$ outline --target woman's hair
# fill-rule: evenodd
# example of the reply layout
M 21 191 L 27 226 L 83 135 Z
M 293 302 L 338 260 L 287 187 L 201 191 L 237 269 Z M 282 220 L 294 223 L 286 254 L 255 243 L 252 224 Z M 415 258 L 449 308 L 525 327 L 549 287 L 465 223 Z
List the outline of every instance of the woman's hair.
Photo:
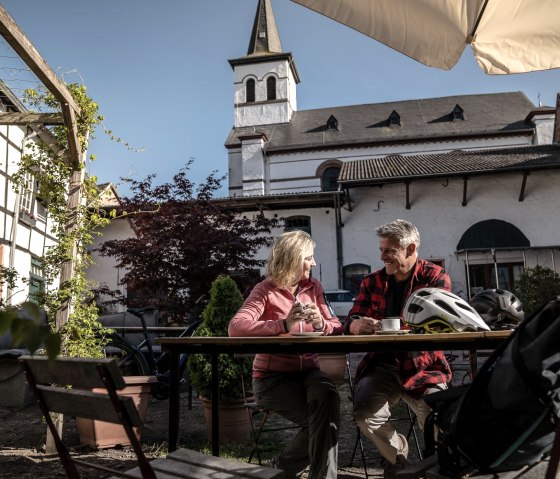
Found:
M 299 230 L 293 230 L 280 235 L 275 241 L 269 255 L 266 271 L 266 276 L 274 282 L 277 286 L 284 287 L 289 287 L 299 280 L 303 270 L 304 256 L 306 249 L 310 246 L 314 246 L 311 236 L 306 232 Z
M 420 244 L 420 236 L 417 228 L 412 224 L 402 219 L 398 219 L 381 226 L 376 229 L 376 232 L 379 237 L 386 237 L 397 241 L 401 247 L 405 248 L 410 244 L 414 243 L 418 251 Z

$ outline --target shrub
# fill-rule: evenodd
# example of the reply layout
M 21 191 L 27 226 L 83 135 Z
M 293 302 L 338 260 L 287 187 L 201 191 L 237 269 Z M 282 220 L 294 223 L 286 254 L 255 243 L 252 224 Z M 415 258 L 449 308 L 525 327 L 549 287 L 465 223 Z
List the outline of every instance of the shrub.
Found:
M 533 268 L 526 268 L 514 285 L 514 292 L 519 298 L 523 304 L 523 308 L 527 317 L 547 301 L 560 295 L 560 275 L 550 269 L 538 265 Z
M 234 280 L 227 276 L 220 276 L 212 284 L 209 301 L 202 314 L 203 321 L 196 331 L 196 336 L 211 337 L 227 336 L 228 323 L 243 303 L 243 298 Z M 241 374 L 248 385 L 251 380 L 252 365 L 250 358 L 236 358 L 232 355 L 220 354 L 218 358 L 219 378 L 219 401 L 235 401 L 243 398 L 241 383 Z M 190 381 L 201 396 L 207 398 L 211 398 L 211 359 L 208 355 L 196 354 L 190 356 L 188 360 L 188 366 Z

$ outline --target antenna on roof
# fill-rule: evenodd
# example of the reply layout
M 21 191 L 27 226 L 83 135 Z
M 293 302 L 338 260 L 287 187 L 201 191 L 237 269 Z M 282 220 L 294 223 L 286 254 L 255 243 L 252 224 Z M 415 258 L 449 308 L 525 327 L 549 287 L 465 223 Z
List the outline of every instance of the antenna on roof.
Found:
M 539 92 L 537 95 L 538 102 L 538 106 L 540 107 L 544 106 L 542 104 L 541 95 Z

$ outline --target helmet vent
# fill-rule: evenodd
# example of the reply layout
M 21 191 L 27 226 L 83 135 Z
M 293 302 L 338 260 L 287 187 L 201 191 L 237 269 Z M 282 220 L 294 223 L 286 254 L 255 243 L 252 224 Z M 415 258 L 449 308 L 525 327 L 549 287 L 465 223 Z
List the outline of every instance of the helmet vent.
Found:
M 459 317 L 459 315 L 445 302 L 437 299 L 433 302 L 436 304 L 446 311 L 450 314 L 456 317 Z
M 416 304 L 410 304 L 408 308 L 408 312 L 414 314 L 416 314 L 422 311 L 423 309 L 420 305 Z

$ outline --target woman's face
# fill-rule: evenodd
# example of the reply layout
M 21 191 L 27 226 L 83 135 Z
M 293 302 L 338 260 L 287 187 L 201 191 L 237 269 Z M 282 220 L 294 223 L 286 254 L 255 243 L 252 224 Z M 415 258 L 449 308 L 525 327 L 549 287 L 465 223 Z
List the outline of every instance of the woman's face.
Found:
M 314 260 L 314 250 L 313 246 L 309 246 L 309 247 L 305 249 L 304 254 L 303 268 L 302 275 L 300 280 L 307 280 L 310 278 L 312 269 L 316 264 Z

